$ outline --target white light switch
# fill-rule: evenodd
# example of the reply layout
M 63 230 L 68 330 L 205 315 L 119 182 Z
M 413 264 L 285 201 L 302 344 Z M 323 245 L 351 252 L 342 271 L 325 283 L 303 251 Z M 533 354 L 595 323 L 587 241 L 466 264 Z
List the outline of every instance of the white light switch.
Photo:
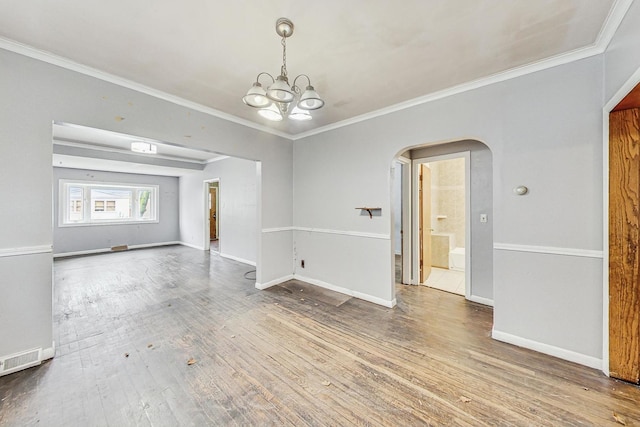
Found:
M 487 223 L 488 219 L 488 218 L 487 214 L 481 214 L 480 217 L 480 222 L 483 223 Z

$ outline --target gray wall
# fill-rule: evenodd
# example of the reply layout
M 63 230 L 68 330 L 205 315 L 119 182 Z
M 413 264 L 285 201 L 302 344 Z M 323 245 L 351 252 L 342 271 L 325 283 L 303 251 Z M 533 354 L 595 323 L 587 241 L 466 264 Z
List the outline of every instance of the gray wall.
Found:
M 297 226 L 313 229 L 330 229 L 348 233 L 334 234 L 304 231 L 295 239 L 298 258 L 304 257 L 310 267 L 320 262 L 322 269 L 306 268 L 305 276 L 386 300 L 394 299 L 391 257 L 391 239 L 389 167 L 398 154 L 414 147 L 471 139 L 483 142 L 491 149 L 493 164 L 493 241 L 500 248 L 493 251 L 494 336 L 567 357 L 597 367 L 602 357 L 602 259 L 582 255 L 602 250 L 602 108 L 603 57 L 596 56 L 452 96 L 295 141 L 294 150 L 294 221 Z M 358 215 L 354 208 L 363 205 L 382 207 L 383 216 L 372 219 Z M 581 273 L 567 279 L 562 264 L 591 274 L 585 279 Z M 525 197 L 514 196 L 512 189 L 518 185 L 527 185 L 532 191 Z M 563 263 L 569 255 L 554 253 L 553 248 L 565 248 L 576 254 L 570 262 Z M 477 294 L 490 297 L 491 288 L 488 278 Z M 388 240 L 365 238 L 362 233 L 385 235 Z M 523 251 L 531 248 L 545 252 L 541 254 Z M 548 279 L 543 287 L 538 279 L 541 275 Z M 325 173 L 327 163 L 332 165 L 331 174 Z M 540 264 L 541 255 L 550 261 Z M 574 304 L 577 294 L 580 298 L 580 305 Z M 489 271 L 483 260 L 482 271 Z M 555 324 L 552 331 L 545 325 Z
M 471 186 L 470 193 L 471 199 L 470 204 L 471 284 L 471 295 L 493 301 L 493 178 L 493 169 L 491 152 L 487 146 L 477 141 L 462 141 L 414 149 L 409 154 L 411 159 L 419 159 L 453 153 L 470 151 L 470 175 Z M 479 218 L 482 213 L 487 214 L 490 221 L 486 223 L 480 223 Z
M 257 210 L 258 196 L 258 178 L 256 162 L 237 158 L 229 158 L 208 164 L 203 172 L 180 177 L 180 219 L 181 241 L 189 245 L 199 248 L 205 248 L 205 228 L 208 230 L 205 214 L 204 180 L 219 179 L 218 203 L 219 207 L 218 216 L 220 255 L 251 263 L 257 262 L 258 231 L 258 214 Z M 291 271 L 289 261 L 288 275 Z
M 59 254 L 105 249 L 120 245 L 141 245 L 174 242 L 179 241 L 178 204 L 178 178 L 86 170 L 61 168 L 54 167 L 53 199 L 54 215 L 53 252 Z M 117 183 L 159 185 L 159 222 L 146 224 L 119 224 L 65 227 L 59 227 L 59 179 Z
M 402 253 L 402 237 L 401 233 L 402 229 L 402 168 L 405 166 L 397 161 L 394 165 L 394 177 L 393 200 L 394 222 L 395 243 L 394 252 L 398 255 Z
M 255 263 L 257 258 L 257 171 L 255 162 L 236 158 L 229 158 L 223 160 L 210 163 L 205 169 L 203 173 L 205 179 L 220 179 L 219 188 L 219 211 L 220 255 L 226 256 Z
M 0 49 L 0 114 L 3 123 L 0 127 L 0 199 L 13 201 L 2 205 L 0 212 L 0 256 L 4 258 L 0 266 L 0 312 L 3 320 L 0 324 L 0 355 L 6 355 L 36 347 L 51 349 L 53 344 L 51 307 L 52 301 L 51 256 L 53 240 L 52 191 L 53 184 L 52 157 L 52 121 L 71 123 L 150 138 L 249 159 L 261 161 L 260 187 L 269 195 L 269 203 L 261 202 L 261 227 L 285 229 L 280 233 L 267 233 L 259 238 L 258 253 L 278 253 L 257 268 L 257 282 L 269 282 L 291 274 L 292 248 L 282 243 L 291 240 L 292 212 L 292 141 L 231 122 L 120 86 Z

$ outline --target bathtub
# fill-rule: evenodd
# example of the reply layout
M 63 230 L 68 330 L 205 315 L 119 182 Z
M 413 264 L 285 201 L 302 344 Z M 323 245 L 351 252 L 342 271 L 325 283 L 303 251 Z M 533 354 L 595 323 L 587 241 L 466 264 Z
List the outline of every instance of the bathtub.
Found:
M 457 247 L 449 252 L 449 268 L 452 270 L 461 271 L 465 271 L 465 248 L 461 247 Z

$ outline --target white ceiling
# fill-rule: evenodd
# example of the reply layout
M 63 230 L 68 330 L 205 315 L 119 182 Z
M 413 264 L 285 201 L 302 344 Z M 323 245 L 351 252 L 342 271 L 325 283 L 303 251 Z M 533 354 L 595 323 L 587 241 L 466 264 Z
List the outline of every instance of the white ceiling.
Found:
M 69 168 L 168 176 L 181 176 L 197 171 L 180 165 L 204 168 L 209 163 L 229 157 L 213 152 L 193 149 L 146 138 L 71 124 L 55 122 L 53 126 L 53 144 L 71 148 L 67 154 L 53 152 L 53 166 Z M 135 141 L 142 141 L 154 144 L 157 148 L 157 154 L 138 154 L 130 152 L 131 143 Z M 116 153 L 118 159 L 101 158 L 101 152 Z M 176 162 L 163 162 L 165 160 Z
M 462 84 L 593 45 L 597 42 L 611 11 L 628 0 L 433 0 L 338 0 L 312 1 L 288 0 L 193 0 L 142 2 L 118 0 L 105 1 L 89 0 L 0 0 L 0 36 L 201 105 L 293 135 L 369 113 Z M 273 25 L 278 17 L 289 17 L 295 24 L 294 34 L 288 41 L 287 60 L 290 77 L 305 72 L 326 102 L 325 108 L 315 112 L 312 122 L 267 122 L 240 100 L 260 71 L 278 74 L 281 63 L 281 45 Z

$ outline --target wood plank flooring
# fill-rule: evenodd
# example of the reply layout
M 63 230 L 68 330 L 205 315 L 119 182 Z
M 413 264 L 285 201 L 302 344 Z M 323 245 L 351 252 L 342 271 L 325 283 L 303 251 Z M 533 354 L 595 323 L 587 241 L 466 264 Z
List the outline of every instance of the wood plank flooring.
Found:
M 0 378 L 0 426 L 108 426 L 307 425 L 414 426 L 427 425 L 498 426 L 618 425 L 615 416 L 629 425 L 640 425 L 640 388 L 608 378 L 598 371 L 491 340 L 492 310 L 455 295 L 425 287 L 398 285 L 397 307 L 390 309 L 293 281 L 260 292 L 243 275 L 253 267 L 189 248 L 177 246 L 59 260 L 55 262 L 54 328 L 58 346 L 56 358 L 41 366 Z

